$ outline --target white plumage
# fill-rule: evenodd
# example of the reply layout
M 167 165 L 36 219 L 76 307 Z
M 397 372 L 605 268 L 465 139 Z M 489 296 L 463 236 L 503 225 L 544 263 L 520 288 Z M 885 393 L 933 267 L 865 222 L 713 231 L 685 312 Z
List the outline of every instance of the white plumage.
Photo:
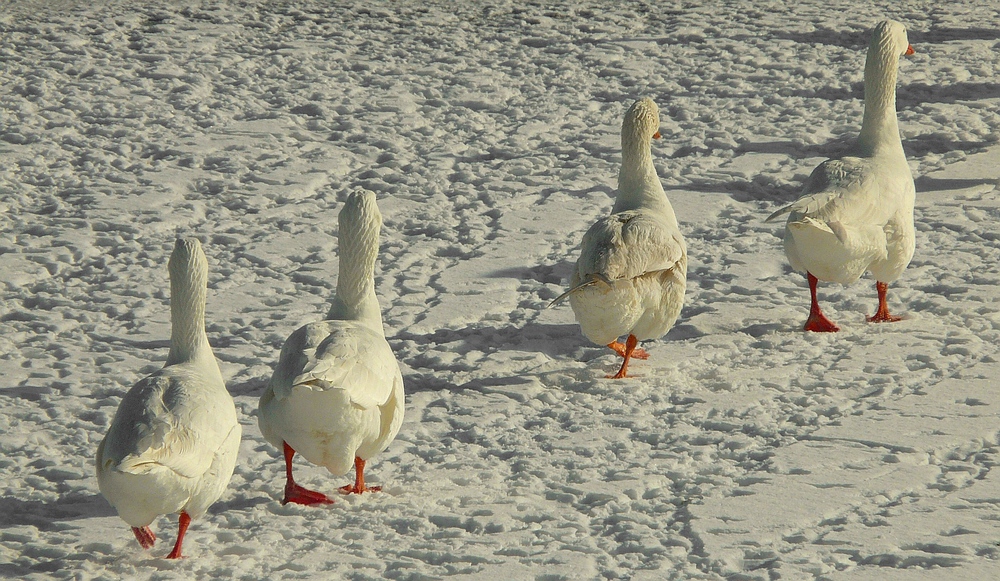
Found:
M 875 27 L 866 59 L 865 76 L 865 110 L 860 136 L 850 155 L 822 163 L 812 173 L 799 200 L 768 216 L 769 221 L 788 213 L 784 243 L 786 254 L 793 269 L 807 272 L 812 298 L 810 314 L 804 329 L 811 331 L 838 331 L 838 327 L 822 314 L 816 298 L 816 280 L 851 284 L 867 270 L 875 276 L 880 307 L 870 321 L 883 322 L 900 320 L 887 312 L 886 295 L 888 284 L 898 279 L 912 258 L 915 247 L 913 212 L 915 197 L 914 184 L 901 143 L 895 107 L 895 91 L 899 58 L 913 52 L 902 24 L 884 20 Z
M 98 483 L 102 493 L 130 526 L 142 546 L 149 549 L 156 538 L 148 525 L 160 514 L 180 513 L 178 538 L 168 558 L 180 558 L 183 538 L 191 519 L 200 517 L 222 495 L 233 473 L 242 432 L 232 397 L 228 392 L 206 335 L 204 321 L 208 271 L 206 258 L 197 239 L 177 240 L 169 262 L 171 290 L 171 344 L 166 366 L 137 383 L 123 398 L 107 434 L 98 448 L 96 458 Z
M 353 465 L 356 470 L 355 485 L 343 487 L 342 491 L 360 493 L 379 488 L 364 485 L 364 467 L 366 461 L 386 448 L 397 434 L 403 419 L 404 401 L 402 378 L 397 362 L 385 339 L 380 310 L 374 290 L 374 273 L 381 219 L 373 192 L 360 191 L 350 195 L 339 215 L 340 269 L 336 295 L 326 320 L 308 324 L 295 331 L 284 344 L 271 379 L 260 400 L 258 421 L 264 438 L 284 451 L 286 466 L 286 488 L 282 503 L 316 504 L 333 502 L 328 496 L 300 487 L 292 478 L 292 457 L 296 451 L 311 462 L 325 467 L 335 475 L 346 474 Z
M 623 356 L 623 364 L 614 378 L 625 378 L 630 357 L 647 358 L 646 353 L 636 347 L 638 341 L 662 337 L 675 322 L 682 308 L 686 284 L 687 253 L 674 212 L 658 178 L 651 156 L 651 139 L 660 138 L 658 108 L 650 98 L 644 98 L 635 102 L 626 113 L 622 125 L 623 160 L 618 182 L 618 193 L 611 215 L 599 220 L 585 233 L 581 246 L 581 252 L 571 279 L 571 289 L 552 303 L 568 298 L 584 335 L 595 343 L 608 346 Z M 624 345 L 617 340 L 624 335 L 629 335 Z

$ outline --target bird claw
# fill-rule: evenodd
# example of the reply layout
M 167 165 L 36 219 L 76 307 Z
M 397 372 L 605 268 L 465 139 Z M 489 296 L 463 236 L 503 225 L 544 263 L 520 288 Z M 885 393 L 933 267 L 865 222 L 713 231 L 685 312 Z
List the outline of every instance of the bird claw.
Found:
M 866 318 L 868 322 L 873 323 L 898 322 L 904 318 L 900 316 L 896 316 L 892 315 L 887 312 L 883 312 L 879 311 L 874 315 Z
M 365 492 L 377 492 L 382 490 L 382 486 L 375 486 L 369 487 L 367 486 L 359 487 L 355 484 L 353 485 L 346 485 L 339 488 L 339 489 L 342 494 L 361 494 Z

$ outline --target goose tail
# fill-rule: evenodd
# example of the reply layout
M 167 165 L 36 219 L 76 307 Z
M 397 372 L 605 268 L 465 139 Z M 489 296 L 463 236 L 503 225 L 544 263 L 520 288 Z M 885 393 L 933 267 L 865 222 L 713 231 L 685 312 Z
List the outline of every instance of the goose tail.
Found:
M 596 273 L 588 275 L 587 280 L 584 281 L 568 290 L 557 297 L 548 304 L 546 308 L 551 308 L 562 302 L 568 297 L 575 292 L 598 283 L 602 283 L 606 285 L 610 288 L 613 287 L 613 282 L 604 275 L 602 274 Z

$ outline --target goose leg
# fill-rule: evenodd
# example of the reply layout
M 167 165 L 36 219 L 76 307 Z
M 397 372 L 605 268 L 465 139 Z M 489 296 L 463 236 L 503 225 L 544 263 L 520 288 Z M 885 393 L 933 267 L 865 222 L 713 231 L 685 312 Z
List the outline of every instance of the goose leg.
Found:
M 178 533 L 177 539 L 172 551 L 167 557 L 169 559 L 177 559 L 182 557 L 181 550 L 184 537 L 191 521 L 191 517 L 186 512 L 182 511 L 179 518 Z
M 356 456 L 355 461 L 356 479 L 354 485 L 347 485 L 340 488 L 340 491 L 345 494 L 361 494 L 365 492 L 374 492 L 379 491 L 383 488 L 381 486 L 367 487 L 364 480 L 364 470 L 366 463 L 366 461 Z
M 620 356 L 625 357 L 626 345 L 616 340 L 606 346 L 617 352 L 616 353 Z M 641 348 L 637 348 L 632 351 L 631 357 L 644 360 L 649 358 L 649 354 Z
M 838 326 L 827 318 L 820 309 L 817 297 L 817 287 L 818 279 L 810 273 L 807 272 L 807 278 L 809 283 L 811 296 L 811 305 L 809 317 L 804 327 L 804 331 L 821 332 L 836 332 L 840 330 Z
M 132 527 L 132 531 L 140 545 L 145 549 L 153 547 L 156 537 L 152 530 L 147 526 L 143 527 Z
M 894 322 L 902 320 L 902 317 L 891 315 L 888 310 L 887 303 L 887 295 L 888 283 L 876 281 L 876 287 L 879 303 L 876 313 L 872 316 L 867 318 L 868 322 L 880 323 L 883 322 Z
M 618 379 L 625 378 L 627 372 L 628 364 L 638 342 L 636 337 L 630 334 L 627 339 L 624 349 L 623 357 L 624 359 L 620 369 L 619 369 L 618 373 L 613 376 L 609 376 L 609 378 Z
M 325 495 L 321 493 L 307 489 L 295 483 L 292 474 L 292 461 L 295 451 L 285 442 L 283 442 L 284 457 L 286 465 L 286 478 L 285 495 L 281 502 L 282 505 L 289 503 L 308 505 L 321 504 L 331 504 L 335 502 Z

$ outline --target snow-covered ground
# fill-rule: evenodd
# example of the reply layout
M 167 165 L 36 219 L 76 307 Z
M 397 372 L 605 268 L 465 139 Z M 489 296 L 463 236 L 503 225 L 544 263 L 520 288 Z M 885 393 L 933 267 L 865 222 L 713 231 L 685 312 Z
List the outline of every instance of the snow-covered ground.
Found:
M 1000 16 L 993 2 L 659 2 L 381 1 L 349 2 L 0 1 L 0 576 L 27 579 L 663 579 L 986 580 L 1000 578 L 1000 228 Z M 377 280 L 388 339 L 402 365 L 407 394 L 406 420 L 396 441 L 369 465 L 368 479 L 386 490 L 322 507 L 280 506 L 283 461 L 257 429 L 256 404 L 283 341 L 295 328 L 324 314 L 337 280 L 337 214 L 345 195 L 360 186 L 376 191 L 385 220 Z M 211 263 L 207 329 L 245 427 L 240 459 L 230 488 L 208 514 L 191 526 L 181 562 L 163 560 L 176 535 L 176 517 L 156 520 L 157 546 L 144 552 L 98 491 L 92 458 L 124 391 L 166 360 L 169 320 L 166 262 L 176 236 L 199 236 Z M 821 286 L 824 310 L 844 328 L 839 334 L 803 334 L 808 295 L 803 275 L 789 271 L 781 246 L 782 227 L 762 221 L 777 205 L 795 198 L 805 176 L 822 159 L 841 152 L 859 130 L 866 31 L 885 16 L 906 23 L 916 54 L 901 63 L 898 104 L 901 132 L 917 185 L 917 252 L 909 268 L 890 290 L 890 307 L 908 318 L 892 326 L 865 324 L 877 301 L 870 276 L 850 287 Z M 584 229 L 610 209 L 620 157 L 619 130 L 623 110 L 640 95 L 660 104 L 664 138 L 653 144 L 654 160 L 690 245 L 688 300 L 677 326 L 630 367 L 634 379 L 608 381 L 619 360 L 583 339 L 568 307 L 544 308 L 565 286 Z M 300 461 L 296 474 L 303 484 L 329 493 L 348 481 Z

